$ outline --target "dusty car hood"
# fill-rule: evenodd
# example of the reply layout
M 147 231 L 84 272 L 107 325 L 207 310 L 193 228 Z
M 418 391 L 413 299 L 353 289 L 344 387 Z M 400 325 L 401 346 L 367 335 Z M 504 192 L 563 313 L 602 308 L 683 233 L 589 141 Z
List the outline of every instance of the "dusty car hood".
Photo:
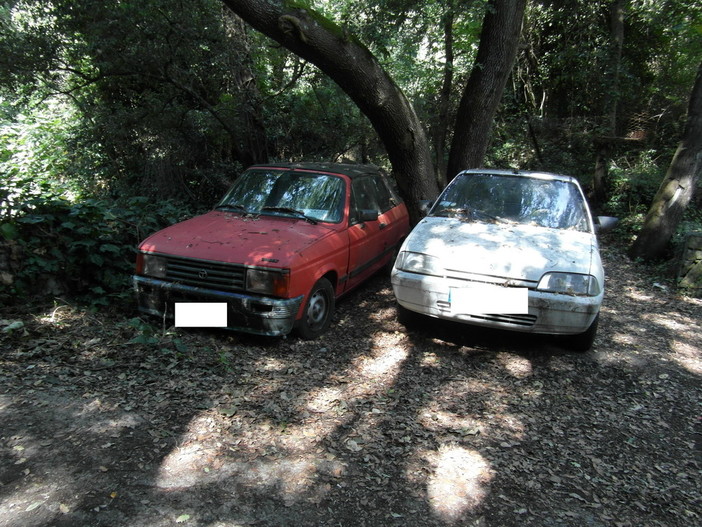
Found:
M 302 253 L 313 244 L 333 231 L 330 227 L 320 224 L 314 225 L 302 220 L 286 217 L 272 217 L 260 216 L 255 218 L 219 211 L 213 211 L 171 226 L 155 233 L 141 243 L 140 250 L 178 256 L 249 265 L 286 266 L 293 256 Z
M 587 274 L 591 272 L 592 255 L 596 248 L 596 239 L 591 233 L 521 225 L 464 222 L 454 218 L 426 217 L 418 224 L 407 239 L 404 249 L 438 257 L 446 270 L 523 280 L 538 281 L 547 271 L 567 271 Z

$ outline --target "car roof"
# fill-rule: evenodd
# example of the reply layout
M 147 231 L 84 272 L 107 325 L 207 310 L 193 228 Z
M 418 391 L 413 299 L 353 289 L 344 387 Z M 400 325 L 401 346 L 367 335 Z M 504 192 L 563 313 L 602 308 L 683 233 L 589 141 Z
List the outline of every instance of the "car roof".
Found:
M 322 162 L 299 162 L 295 163 L 281 163 L 261 164 L 253 165 L 248 169 L 265 169 L 267 168 L 279 170 L 306 171 L 311 171 L 335 174 L 344 175 L 352 178 L 371 174 L 375 175 L 383 173 L 380 168 L 371 164 L 353 164 Z
M 505 169 L 468 169 L 460 172 L 458 175 L 465 174 L 480 174 L 529 177 L 540 179 L 555 180 L 578 183 L 576 177 L 541 171 L 530 171 L 514 169 L 509 170 Z

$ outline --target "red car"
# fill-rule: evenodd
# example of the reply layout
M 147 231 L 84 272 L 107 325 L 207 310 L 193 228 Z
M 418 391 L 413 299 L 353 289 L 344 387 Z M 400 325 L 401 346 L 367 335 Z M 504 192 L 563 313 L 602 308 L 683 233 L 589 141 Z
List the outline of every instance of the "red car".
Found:
M 222 326 L 246 332 L 267 335 L 284 335 L 296 329 L 303 338 L 312 339 L 326 331 L 330 324 L 336 299 L 381 269 L 390 269 L 402 241 L 409 232 L 408 211 L 388 178 L 375 166 L 310 163 L 258 165 L 245 170 L 213 211 L 168 227 L 150 236 L 139 245 L 134 285 L 140 310 L 153 315 L 177 317 L 177 307 L 191 305 L 220 310 Z

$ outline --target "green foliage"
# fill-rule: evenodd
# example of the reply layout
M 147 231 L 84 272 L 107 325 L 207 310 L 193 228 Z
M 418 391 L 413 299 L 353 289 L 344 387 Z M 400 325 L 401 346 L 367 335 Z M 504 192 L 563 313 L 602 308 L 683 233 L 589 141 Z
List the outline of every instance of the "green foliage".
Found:
M 35 197 L 23 203 L 18 213 L 0 226 L 8 247 L 13 248 L 14 256 L 10 265 L 12 280 L 0 289 L 1 296 L 18 296 L 68 293 L 82 295 L 93 305 L 106 305 L 112 300 L 130 295 L 130 279 L 134 264 L 136 245 L 150 233 L 193 214 L 192 210 L 174 201 L 154 202 L 144 197 L 133 197 L 114 201 L 91 198 L 75 203 L 53 198 Z
M 373 149 L 369 144 L 368 138 L 373 134 L 370 124 L 353 103 L 340 89 L 326 77 L 314 72 L 297 81 L 301 86 L 270 101 L 264 112 L 268 124 L 267 129 L 271 144 L 275 150 L 277 158 L 299 160 L 339 161 L 345 159 L 349 159 L 361 162 L 371 159 L 375 161 L 382 155 L 378 144 Z
M 59 146 L 70 157 L 66 160 L 108 183 L 140 187 L 140 193 L 172 197 L 193 196 L 211 202 L 229 183 L 212 177 L 212 169 L 228 163 L 244 165 L 261 159 L 265 140 L 252 145 L 250 137 L 263 137 L 257 128 L 255 91 L 247 89 L 252 85 L 246 36 L 218 0 L 195 0 L 186 7 L 163 0 L 148 0 L 144 2 L 105 2 L 98 0 L 57 0 L 48 4 L 37 0 L 18 0 L 0 10 L 0 96 L 26 114 L 28 109 L 59 105 L 68 108 L 54 125 L 69 132 Z M 45 152 L 34 152 L 34 159 L 49 160 Z M 3 119 L 15 124 L 21 116 L 14 114 Z M 35 178 L 34 170 L 25 170 L 23 178 Z M 51 140 L 62 136 L 50 126 Z M 74 168 L 70 180 L 81 174 Z
M 610 199 L 607 205 L 608 212 L 621 218 L 643 216 L 648 209 L 664 177 L 670 158 L 660 159 L 655 151 L 647 150 L 639 153 L 638 157 L 628 156 L 613 160 L 609 169 L 609 191 Z
M 124 1 L 82 0 L 14 0 L 0 5 L 0 239 L 23 252 L 22 268 L 6 291 L 27 293 L 35 286 L 51 288 L 47 276 L 58 277 L 55 289 L 93 291 L 93 298 L 126 290 L 124 280 L 131 271 L 132 250 L 140 237 L 177 217 L 175 201 L 154 201 L 187 198 L 190 203 L 211 204 L 245 165 L 269 159 L 387 161 L 368 121 L 339 87 L 314 68 L 244 26 L 217 0 L 194 0 L 185 5 L 164 0 Z M 643 154 L 640 146 L 613 153 L 609 209 L 634 231 L 667 169 L 668 153 L 679 142 L 690 87 L 702 52 L 702 4 L 693 0 L 627 1 L 621 62 L 615 60 L 610 14 L 611 0 L 529 1 L 516 68 L 495 123 L 493 141 L 484 164 L 556 171 L 577 176 L 586 184 L 594 169 L 595 138 L 613 133 L 607 119 L 614 100 L 618 105 L 618 136 L 641 129 L 647 133 Z M 454 131 L 451 118 L 474 62 L 487 1 L 370 0 L 365 2 L 296 0 L 289 5 L 307 6 L 329 18 L 334 31 L 360 41 L 375 55 L 409 97 L 433 137 Z M 441 90 L 446 58 L 446 21 L 452 21 L 453 85 L 448 97 L 449 117 L 437 118 L 445 96 Z M 115 203 L 95 196 L 122 195 Z
M 104 177 L 104 170 L 100 157 L 81 136 L 80 119 L 72 107 L 55 99 L 32 109 L 28 108 L 26 113 L 18 113 L 6 103 L 0 101 L 0 172 L 3 176 L 3 184 L 0 188 L 0 217 L 8 217 L 13 215 L 17 204 L 38 196 L 77 199 L 99 186 Z

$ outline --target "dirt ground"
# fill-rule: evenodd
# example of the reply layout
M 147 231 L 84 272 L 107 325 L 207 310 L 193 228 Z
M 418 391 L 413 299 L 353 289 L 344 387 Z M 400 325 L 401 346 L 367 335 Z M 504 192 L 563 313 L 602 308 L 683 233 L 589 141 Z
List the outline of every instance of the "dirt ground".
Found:
M 702 301 L 685 298 L 610 247 L 602 250 L 608 275 L 607 294 L 595 347 L 588 353 L 565 352 L 554 339 L 505 334 L 435 322 L 408 329 L 398 323 L 389 279 L 380 276 L 339 303 L 333 330 L 316 342 L 262 338 L 217 331 L 172 331 L 124 312 L 91 313 L 64 302 L 0 309 L 0 526 L 392 526 L 702 526 L 702 389 Z

